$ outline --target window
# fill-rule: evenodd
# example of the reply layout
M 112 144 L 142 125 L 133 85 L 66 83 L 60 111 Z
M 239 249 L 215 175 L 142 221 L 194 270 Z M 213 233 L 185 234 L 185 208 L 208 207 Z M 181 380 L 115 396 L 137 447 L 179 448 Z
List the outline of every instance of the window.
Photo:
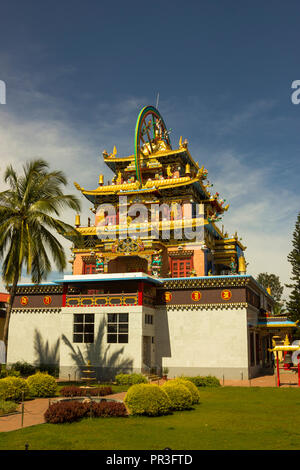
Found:
M 96 264 L 92 264 L 84 263 L 84 274 L 95 274 L 96 272 Z
M 192 262 L 191 258 L 187 258 L 189 259 L 172 259 L 171 264 L 172 277 L 178 278 L 179 277 L 188 277 L 190 276 L 190 272 L 192 269 Z
M 94 314 L 74 314 L 73 329 L 73 343 L 94 343 Z
M 153 315 L 149 314 L 145 314 L 145 324 L 153 324 Z
M 119 314 L 108 314 L 107 319 L 107 343 L 128 343 L 128 313 Z

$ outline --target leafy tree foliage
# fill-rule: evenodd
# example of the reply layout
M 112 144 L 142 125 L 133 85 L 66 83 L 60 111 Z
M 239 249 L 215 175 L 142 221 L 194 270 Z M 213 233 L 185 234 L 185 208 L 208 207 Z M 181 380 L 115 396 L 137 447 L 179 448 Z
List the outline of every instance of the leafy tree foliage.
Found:
M 64 194 L 63 189 L 67 181 L 62 171 L 49 171 L 49 164 L 43 160 L 39 159 L 26 163 L 23 167 L 23 172 L 20 176 L 10 164 L 6 169 L 4 175 L 4 180 L 8 187 L 5 191 L 0 192 L 0 257 L 3 261 L 2 268 L 2 277 L 10 292 L 10 299 L 4 327 L 4 341 L 7 346 L 9 324 L 12 307 L 23 268 L 26 268 L 34 283 L 38 283 L 48 275 L 52 268 L 51 263 L 51 258 L 58 270 L 63 271 L 67 265 L 66 256 L 62 245 L 55 235 L 59 234 L 66 238 L 75 240 L 79 236 L 75 229 L 58 218 L 63 208 L 70 208 L 76 211 L 80 211 L 80 204 L 76 196 Z
M 290 318 L 295 321 L 300 320 L 300 214 L 299 212 L 297 219 L 295 227 L 293 234 L 292 244 L 293 248 L 289 254 L 287 259 L 291 263 L 292 267 L 291 279 L 292 283 L 285 286 L 292 289 L 290 293 L 289 298 L 286 305 L 288 313 Z
M 284 287 L 281 283 L 280 280 L 279 276 L 272 274 L 264 272 L 259 274 L 256 279 L 266 290 L 269 286 L 270 288 L 272 297 L 275 299 L 276 303 L 280 303 Z

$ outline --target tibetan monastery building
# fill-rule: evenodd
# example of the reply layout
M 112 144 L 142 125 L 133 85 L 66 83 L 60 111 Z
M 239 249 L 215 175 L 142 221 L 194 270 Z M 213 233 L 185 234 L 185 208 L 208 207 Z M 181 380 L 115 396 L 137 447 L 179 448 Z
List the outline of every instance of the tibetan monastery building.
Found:
M 115 147 L 112 153 L 103 152 L 104 162 L 114 174 L 111 181 L 104 182 L 104 176 L 100 174 L 97 189 L 88 190 L 75 183 L 75 187 L 90 201 L 94 220 L 83 227 L 78 213 L 75 223 L 78 235 L 72 246 L 72 274 L 48 283 L 19 285 L 12 312 L 8 346 L 8 364 L 23 360 L 34 364 L 44 363 L 58 367 L 61 378 L 79 378 L 84 365 L 90 360 L 99 380 L 123 372 L 161 373 L 167 367 L 169 378 L 181 375 L 212 375 L 227 379 L 247 379 L 257 376 L 273 365 L 269 350 L 272 346 L 272 338 L 292 333 L 297 326 L 285 318 L 272 317 L 273 297 L 246 272 L 245 248 L 236 232 L 232 237 L 217 225 L 229 207 L 217 192 L 213 195 L 209 189 L 212 185 L 207 181 L 207 170 L 193 159 L 189 151 L 187 141 L 180 138 L 178 149 L 172 148 L 168 131 L 161 115 L 155 107 L 149 106 L 141 110 L 136 124 L 133 155 L 119 158 Z

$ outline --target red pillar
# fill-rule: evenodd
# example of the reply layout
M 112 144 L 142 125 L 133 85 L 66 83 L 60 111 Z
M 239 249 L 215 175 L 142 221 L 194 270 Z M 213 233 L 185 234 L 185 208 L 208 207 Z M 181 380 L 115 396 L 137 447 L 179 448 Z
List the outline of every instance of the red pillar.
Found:
M 66 305 L 66 297 L 68 289 L 68 284 L 63 284 L 63 288 L 62 303 L 62 307 L 65 307 Z
M 138 285 L 138 305 L 142 305 L 143 303 L 143 284 L 144 286 L 143 282 L 139 282 Z
M 276 351 L 276 356 L 277 372 L 277 386 L 280 387 L 280 379 L 279 366 L 279 362 L 278 351 Z

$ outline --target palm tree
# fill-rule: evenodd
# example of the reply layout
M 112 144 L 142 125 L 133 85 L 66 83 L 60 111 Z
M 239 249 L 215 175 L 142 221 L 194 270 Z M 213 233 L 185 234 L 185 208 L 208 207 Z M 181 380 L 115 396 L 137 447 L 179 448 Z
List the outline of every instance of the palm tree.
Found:
M 9 287 L 10 297 L 4 328 L 4 341 L 7 352 L 8 332 L 12 307 L 23 268 L 26 268 L 34 283 L 40 283 L 51 271 L 51 257 L 59 271 L 63 271 L 67 263 L 64 248 L 56 237 L 57 233 L 66 238 L 72 239 L 79 234 L 75 229 L 58 218 L 63 208 L 70 208 L 76 211 L 80 211 L 80 203 L 76 196 L 63 194 L 63 188 L 68 183 L 62 171 L 49 171 L 49 164 L 40 158 L 26 163 L 23 167 L 23 174 L 19 175 L 10 164 L 4 174 L 4 181 L 9 185 L 9 189 L 0 192 L 0 257 L 3 261 L 2 272 L 3 281 Z

